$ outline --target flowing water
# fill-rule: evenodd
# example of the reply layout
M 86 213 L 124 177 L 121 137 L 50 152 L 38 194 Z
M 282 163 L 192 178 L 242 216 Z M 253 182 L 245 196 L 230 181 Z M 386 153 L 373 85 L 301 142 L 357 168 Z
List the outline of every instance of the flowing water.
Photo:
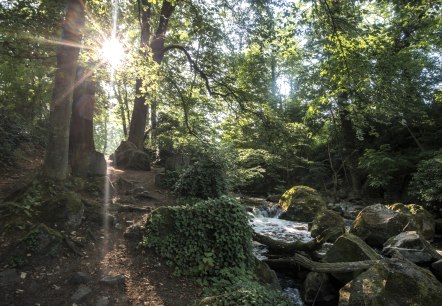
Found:
M 250 213 L 251 213 L 253 217 L 251 223 L 254 231 L 260 234 L 271 237 L 272 239 L 290 242 L 297 240 L 308 241 L 312 239 L 312 238 L 308 229 L 308 223 L 300 222 L 295 222 L 279 219 L 281 212 L 280 208 L 274 205 L 268 205 L 270 206 L 254 207 Z M 304 306 L 300 292 L 298 288 L 299 286 L 296 281 L 283 274 L 278 274 L 284 293 L 290 298 L 294 305 L 299 306 Z M 254 255 L 261 260 L 267 259 L 268 251 L 267 247 L 261 243 L 254 242 L 253 247 Z

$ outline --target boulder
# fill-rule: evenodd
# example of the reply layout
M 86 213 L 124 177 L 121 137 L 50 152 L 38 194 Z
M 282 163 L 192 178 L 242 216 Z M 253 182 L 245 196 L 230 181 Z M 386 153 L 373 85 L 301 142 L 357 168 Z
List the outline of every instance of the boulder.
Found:
M 431 270 L 436 277 L 441 281 L 442 281 L 442 259 L 441 259 L 437 261 L 431 264 Z
M 332 263 L 341 262 L 350 262 L 368 260 L 376 260 L 380 259 L 380 255 L 378 254 L 368 245 L 361 239 L 354 235 L 349 233 L 345 233 L 336 240 L 334 244 L 327 252 L 324 258 L 324 262 Z M 358 271 L 347 273 L 334 273 L 333 276 L 337 279 L 344 283 L 348 282 L 358 275 L 364 271 Z
M 106 196 L 110 199 L 111 198 L 117 193 L 116 189 L 111 181 L 108 176 L 105 176 L 101 177 L 92 177 L 88 179 L 85 187 L 84 190 L 90 194 L 94 196 Z
M 324 199 L 321 196 L 315 189 L 305 186 L 295 186 L 290 189 L 284 193 L 279 201 L 279 204 L 284 211 L 279 218 L 287 220 L 302 222 L 312 222 L 316 215 L 327 207 Z
M 277 276 L 274 270 L 273 270 L 265 263 L 255 258 L 254 272 L 259 282 L 265 285 L 269 285 L 272 288 L 276 290 L 281 290 L 281 287 Z
M 441 305 L 442 297 L 442 285 L 428 270 L 421 268 L 410 262 L 397 259 L 389 259 L 378 263 L 374 265 L 369 269 L 344 286 L 340 291 L 339 306 L 352 305 L 389 305 L 393 306 L 412 305 L 417 305 L 436 306 Z
M 326 231 L 334 234 L 329 237 L 327 241 L 333 242 L 340 236 L 345 233 L 345 226 L 344 219 L 336 212 L 329 210 L 323 210 L 316 216 L 311 225 L 310 231 L 312 237 L 318 237 Z
M 406 231 L 408 232 L 403 232 L 395 236 L 388 239 L 383 248 L 382 253 L 387 256 L 392 257 L 397 251 L 404 257 L 414 263 L 421 264 L 430 263 L 442 258 L 432 246 L 423 237 L 415 231 Z
M 329 303 L 338 299 L 338 293 L 339 287 L 336 287 L 331 278 L 328 274 L 324 273 L 314 272 L 309 272 L 304 282 L 303 286 L 304 300 L 307 304 L 320 303 L 322 302 Z
M 96 151 L 92 151 L 89 156 L 89 167 L 88 174 L 91 176 L 105 176 L 107 173 L 107 163 L 103 153 L 101 153 Z
M 365 208 L 360 212 L 350 228 L 350 233 L 358 236 L 372 246 L 378 247 L 382 247 L 383 245 L 390 237 L 395 236 L 403 231 L 412 230 L 416 230 L 417 228 L 410 215 L 392 210 L 381 204 L 375 204 Z
M 132 143 L 128 141 L 122 141 L 120 145 L 115 152 L 113 158 L 114 165 L 116 168 L 123 169 L 141 170 L 148 171 L 150 170 L 150 159 L 149 155 L 144 152 L 140 150 Z
M 435 233 L 435 221 L 431 213 L 421 206 L 420 205 L 412 204 L 405 205 L 400 203 L 396 203 L 388 206 L 387 207 L 392 210 L 408 215 L 413 221 L 416 227 L 418 232 L 427 240 L 432 241 L 434 237 Z
M 78 288 L 75 292 L 71 297 L 71 301 L 76 304 L 85 302 L 92 292 L 92 289 L 87 286 L 82 284 Z
M 81 224 L 84 213 L 84 205 L 79 195 L 72 192 L 61 194 L 43 203 L 39 215 L 40 220 L 48 226 L 67 231 L 75 230 Z

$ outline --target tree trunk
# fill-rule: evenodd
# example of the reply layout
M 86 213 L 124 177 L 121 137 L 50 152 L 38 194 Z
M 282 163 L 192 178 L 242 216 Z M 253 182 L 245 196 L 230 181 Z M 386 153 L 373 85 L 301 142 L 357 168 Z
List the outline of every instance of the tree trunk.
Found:
M 269 250 L 275 252 L 279 253 L 292 254 L 298 251 L 302 251 L 311 252 L 319 249 L 329 236 L 329 234 L 325 236 L 317 237 L 318 238 L 307 242 L 299 241 L 292 242 L 290 243 L 273 239 L 269 237 L 257 233 L 253 233 L 253 240 L 268 246 Z
M 359 196 L 361 192 L 362 182 L 361 176 L 358 167 L 358 158 L 359 156 L 356 145 L 356 135 L 353 124 L 350 117 L 350 112 L 348 109 L 348 102 L 349 96 L 347 92 L 338 95 L 338 113 L 341 123 L 341 133 L 343 150 L 343 154 L 346 158 L 346 162 L 350 175 L 353 192 L 356 196 Z
M 143 80 L 139 78 L 136 81 L 136 94 L 130 127 L 128 140 L 137 146 L 138 149 L 143 149 L 144 145 L 144 132 L 146 127 L 149 107 L 146 104 L 146 96 L 142 92 Z M 163 2 L 157 29 L 150 45 L 153 60 L 158 64 L 160 64 L 163 58 L 164 54 L 163 52 L 168 23 L 171 16 L 175 8 L 169 1 L 165 0 Z M 145 0 L 142 0 L 142 4 L 140 20 L 141 30 L 141 46 L 144 56 L 149 56 L 147 48 L 150 37 L 150 31 L 149 22 L 151 18 L 151 4 Z
M 91 72 L 79 67 L 77 70 L 77 84 L 80 84 L 75 88 L 73 96 L 72 113 L 70 128 L 69 145 L 69 163 L 70 163 L 73 175 L 85 177 L 88 174 L 90 165 L 90 159 L 91 155 L 95 150 L 95 146 L 93 134 L 93 119 L 95 103 L 95 94 L 96 90 L 94 82 L 90 81 L 90 76 Z
M 67 43 L 58 47 L 57 52 L 57 62 L 51 108 L 49 120 L 50 124 L 48 142 L 46 149 L 46 154 L 43 166 L 43 175 L 50 179 L 61 180 L 67 179 L 68 170 L 69 131 L 72 108 L 72 100 L 79 52 L 83 27 L 84 27 L 84 4 L 82 0 L 68 0 L 62 33 L 62 41 Z
M 289 258 L 273 259 L 268 259 L 263 261 L 273 268 L 295 268 L 301 266 L 309 270 L 314 272 L 329 273 L 343 273 L 364 270 L 369 269 L 373 265 L 380 261 L 378 260 L 369 260 L 353 262 L 346 262 L 328 263 L 316 262 L 309 259 L 299 254 L 295 254 L 295 256 Z
M 125 106 L 121 93 L 120 87 L 119 86 L 117 87 L 114 83 L 113 88 L 114 94 L 116 97 L 118 101 L 119 105 L 119 109 L 122 121 L 122 123 L 124 138 L 126 140 L 128 136 L 127 125 L 126 115 Z

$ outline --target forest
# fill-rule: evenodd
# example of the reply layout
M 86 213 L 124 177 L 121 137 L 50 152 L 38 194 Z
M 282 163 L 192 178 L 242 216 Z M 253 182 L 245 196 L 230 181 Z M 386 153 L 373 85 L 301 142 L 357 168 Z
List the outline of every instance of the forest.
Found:
M 0 0 L 0 305 L 402 305 L 442 305 L 442 13 L 442 0 L 15 0 Z

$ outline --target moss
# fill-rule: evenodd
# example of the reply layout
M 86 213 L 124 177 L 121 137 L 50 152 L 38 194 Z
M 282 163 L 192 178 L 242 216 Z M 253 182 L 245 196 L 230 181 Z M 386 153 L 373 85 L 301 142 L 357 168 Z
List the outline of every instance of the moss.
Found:
M 315 189 L 305 186 L 294 186 L 283 194 L 279 202 L 279 204 L 285 212 L 281 216 L 282 219 L 304 222 L 311 222 L 316 215 L 322 210 L 326 209 L 326 204 L 324 200 L 321 196 Z

